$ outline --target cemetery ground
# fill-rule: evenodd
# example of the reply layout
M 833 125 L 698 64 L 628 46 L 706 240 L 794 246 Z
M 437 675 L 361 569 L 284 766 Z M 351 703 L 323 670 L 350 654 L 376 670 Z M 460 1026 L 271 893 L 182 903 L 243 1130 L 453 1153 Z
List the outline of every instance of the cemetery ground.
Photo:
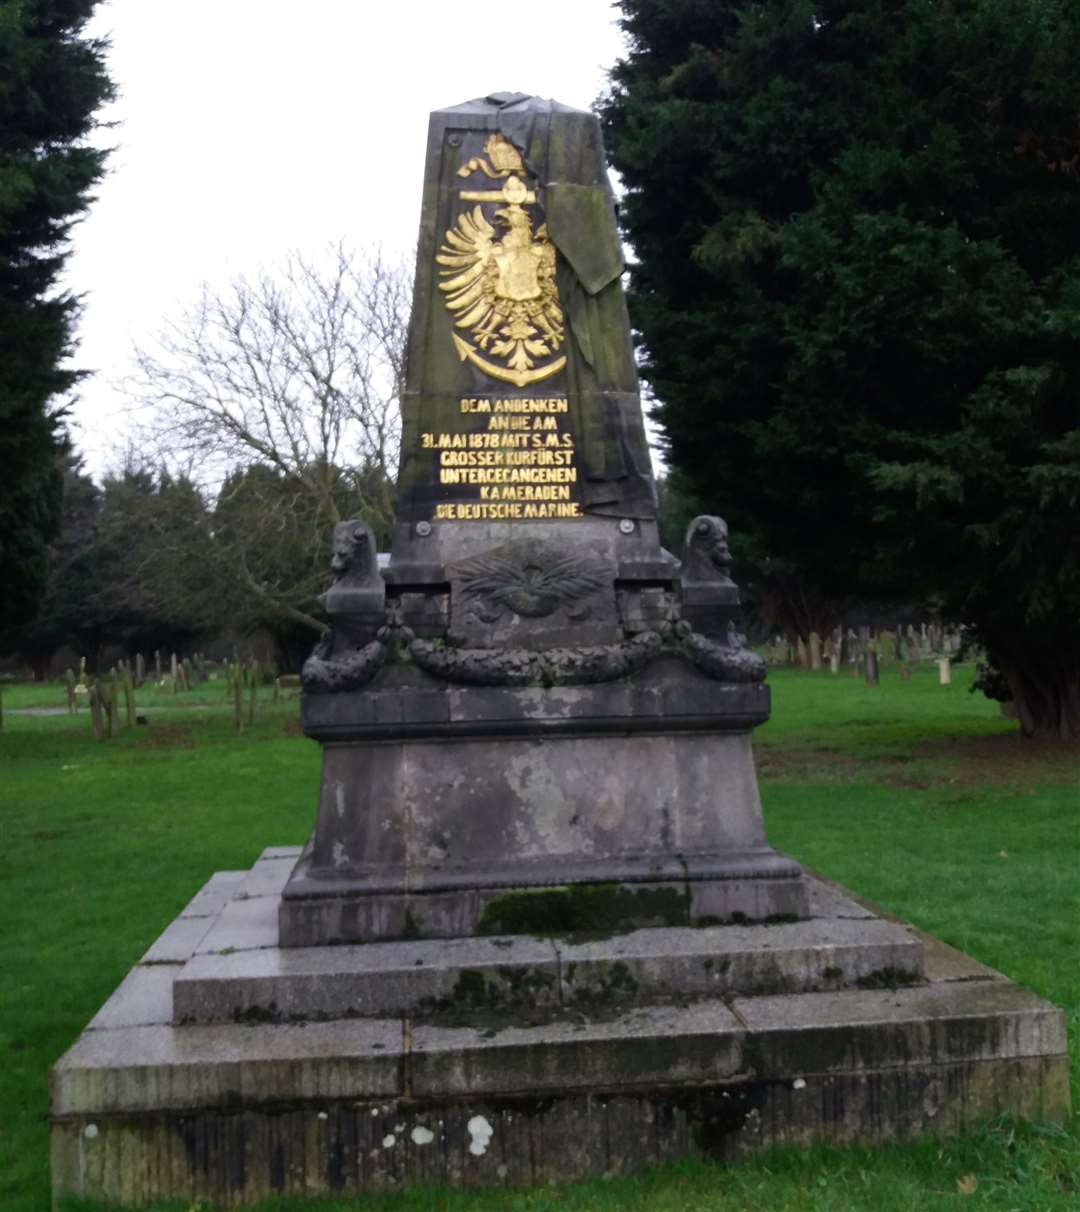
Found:
M 157 689 L 139 691 L 138 708 L 150 721 L 97 743 L 87 715 L 23 715 L 20 708 L 64 705 L 63 686 L 7 686 L 0 746 L 0 830 L 7 866 L 0 888 L 3 979 L 0 983 L 0 1206 L 8 1212 L 38 1212 L 48 1206 L 47 1072 L 145 950 L 214 870 L 247 868 L 265 846 L 302 843 L 313 821 L 320 749 L 299 734 L 295 697 L 271 705 L 265 690 L 253 725 L 238 736 L 221 682 L 176 695 Z M 1080 1102 L 1080 749 L 1024 743 L 992 702 L 966 692 L 972 669 L 962 665 L 948 688 L 938 685 L 936 670 L 924 666 L 907 681 L 890 665 L 874 689 L 847 674 L 773 670 L 774 718 L 754 737 L 769 839 L 778 848 L 1067 1009 L 1074 1107 Z M 265 1208 L 328 1212 L 361 1207 L 372 1212 L 599 1210 L 908 1210 L 935 1208 L 1051 1210 L 1080 1208 L 1080 1126 L 1062 1127 L 999 1121 L 964 1139 L 881 1149 L 774 1150 L 729 1169 L 691 1161 L 635 1176 L 524 1190 L 415 1189 L 357 1200 L 279 1201 Z

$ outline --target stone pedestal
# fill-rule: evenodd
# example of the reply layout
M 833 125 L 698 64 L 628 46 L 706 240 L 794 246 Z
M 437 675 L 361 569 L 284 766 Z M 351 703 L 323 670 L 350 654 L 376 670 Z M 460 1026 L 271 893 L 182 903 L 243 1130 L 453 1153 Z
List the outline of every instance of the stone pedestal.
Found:
M 738 607 L 725 526 L 717 517 L 696 518 L 688 531 L 684 566 L 659 544 L 655 493 L 621 279 L 622 257 L 596 118 L 558 104 L 516 94 L 495 94 L 431 115 L 403 415 L 403 446 L 391 559 L 379 576 L 371 531 L 359 520 L 338 525 L 332 567 L 338 579 L 323 600 L 333 628 L 304 668 L 304 732 L 325 747 L 315 831 L 282 895 L 281 942 L 298 947 L 418 937 L 463 937 L 511 928 L 524 933 L 556 920 L 579 928 L 684 925 L 806 916 L 806 895 L 796 863 L 775 854 L 766 842 L 750 750 L 750 731 L 769 717 L 764 665 L 730 629 Z
M 776 854 L 766 843 L 749 739 L 750 726 L 768 717 L 768 689 L 761 684 L 720 686 L 672 661 L 658 661 L 639 679 L 595 686 L 540 688 L 452 687 L 411 682 L 351 695 L 311 696 L 303 702 L 304 729 L 325 746 L 316 830 L 284 891 L 281 909 L 281 944 L 291 946 L 548 929 L 551 920 L 571 929 L 696 924 L 806 916 L 806 895 L 797 864 Z
M 136 1206 L 164 1198 L 238 1206 L 270 1195 L 361 1194 L 414 1182 L 489 1185 L 535 1183 L 619 1172 L 691 1155 L 730 1160 L 775 1143 L 884 1143 L 967 1131 L 1003 1112 L 1065 1123 L 1071 1110 L 1063 1013 L 987 968 L 815 878 L 806 878 L 810 917 L 772 925 L 655 928 L 599 937 L 522 935 L 281 949 L 278 930 L 281 894 L 299 852 L 270 849 L 250 872 L 219 872 L 157 941 L 54 1069 L 50 1080 L 53 1192 Z

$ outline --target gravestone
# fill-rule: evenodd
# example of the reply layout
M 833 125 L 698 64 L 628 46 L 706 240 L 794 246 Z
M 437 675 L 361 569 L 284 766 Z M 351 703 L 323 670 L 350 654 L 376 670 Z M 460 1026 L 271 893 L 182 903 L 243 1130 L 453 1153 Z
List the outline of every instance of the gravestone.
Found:
M 322 785 L 314 837 L 283 893 L 280 938 L 288 946 L 474 934 L 512 920 L 540 929 L 545 915 L 566 916 L 585 886 L 624 927 L 806 916 L 806 892 L 797 863 L 776 854 L 766 843 L 750 749 L 750 730 L 769 716 L 764 666 L 732 629 L 738 604 L 723 521 L 705 516 L 691 523 L 683 568 L 658 542 L 655 494 L 621 280 L 624 266 L 596 118 L 537 98 L 500 95 L 434 114 L 431 121 L 403 413 L 404 443 L 391 560 L 380 577 L 371 532 L 361 522 L 340 525 L 333 560 L 339 579 L 324 600 L 335 629 L 305 668 L 304 729 L 324 746 Z
M 302 724 L 324 753 L 314 830 L 306 847 L 269 847 L 248 872 L 217 872 L 132 971 L 50 1075 L 53 1192 L 137 1205 L 165 1198 L 239 1206 L 269 1195 L 358 1194 L 408 1183 L 521 1184 L 605 1174 L 694 1153 L 724 1160 L 776 1142 L 878 1142 L 963 1131 L 1000 1112 L 1067 1119 L 1069 1070 L 1062 1013 L 999 975 L 807 873 L 766 843 L 749 735 L 770 713 L 764 666 L 733 629 L 738 603 L 725 522 L 709 514 L 690 522 L 681 564 L 661 547 L 620 278 L 622 265 L 596 119 L 553 103 L 498 93 L 431 116 L 405 399 L 403 457 L 391 561 L 381 574 L 369 525 L 354 519 L 336 527 L 325 610 L 332 625 L 303 668 Z

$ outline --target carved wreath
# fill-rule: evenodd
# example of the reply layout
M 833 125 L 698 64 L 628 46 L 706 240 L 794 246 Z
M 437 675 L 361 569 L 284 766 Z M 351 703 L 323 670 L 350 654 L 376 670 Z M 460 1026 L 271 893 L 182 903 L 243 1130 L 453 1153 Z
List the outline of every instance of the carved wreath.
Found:
M 570 608 L 600 589 L 611 580 L 610 570 L 601 563 L 575 555 L 565 555 L 544 544 L 530 543 L 504 547 L 459 563 L 453 571 L 465 596 L 473 600 L 482 618 L 491 618 L 491 611 L 509 610 L 523 617 L 536 618 L 550 615 L 560 607 Z

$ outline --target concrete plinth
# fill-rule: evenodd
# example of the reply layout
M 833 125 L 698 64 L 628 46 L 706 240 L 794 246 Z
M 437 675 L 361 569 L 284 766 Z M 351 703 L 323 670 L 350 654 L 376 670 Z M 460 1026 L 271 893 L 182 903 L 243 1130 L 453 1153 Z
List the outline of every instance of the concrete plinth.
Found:
M 273 1193 L 365 1192 L 420 1180 L 468 1184 L 526 1183 L 620 1171 L 689 1154 L 731 1159 L 774 1142 L 881 1142 L 963 1131 L 1000 1112 L 1062 1120 L 1070 1110 L 1063 1013 L 992 970 L 863 905 L 832 885 L 808 878 L 810 919 L 777 925 L 647 929 L 599 938 L 513 936 L 285 950 L 277 945 L 279 897 L 298 852 L 269 850 L 250 872 L 218 874 L 146 955 L 51 1073 L 53 1190 L 137 1205 L 168 1197 L 237 1206 Z

